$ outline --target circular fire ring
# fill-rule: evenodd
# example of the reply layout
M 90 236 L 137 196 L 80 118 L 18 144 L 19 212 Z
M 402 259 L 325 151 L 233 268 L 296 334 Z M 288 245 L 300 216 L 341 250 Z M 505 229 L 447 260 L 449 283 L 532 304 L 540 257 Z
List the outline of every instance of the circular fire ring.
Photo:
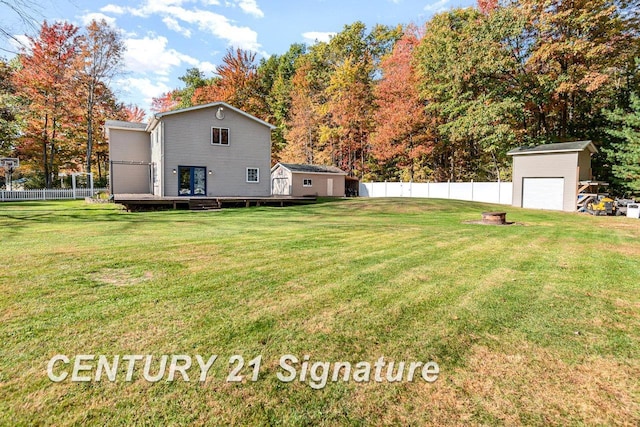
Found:
M 497 225 L 502 225 L 506 224 L 506 212 L 482 212 L 482 223 L 486 224 Z

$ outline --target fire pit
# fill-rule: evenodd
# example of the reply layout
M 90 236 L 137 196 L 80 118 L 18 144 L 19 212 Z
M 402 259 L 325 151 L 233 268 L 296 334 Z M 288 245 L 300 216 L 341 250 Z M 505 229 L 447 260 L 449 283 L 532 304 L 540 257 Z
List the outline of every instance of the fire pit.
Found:
M 482 224 L 498 225 L 502 225 L 506 224 L 506 212 L 482 212 Z

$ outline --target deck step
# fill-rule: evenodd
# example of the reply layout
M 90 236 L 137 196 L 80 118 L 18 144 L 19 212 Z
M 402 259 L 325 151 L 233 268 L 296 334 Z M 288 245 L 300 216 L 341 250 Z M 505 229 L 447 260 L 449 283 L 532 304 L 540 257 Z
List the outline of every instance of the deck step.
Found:
M 195 199 L 191 199 L 189 202 L 189 210 L 216 210 L 221 208 L 221 202 L 217 199 L 201 199 L 203 200 Z

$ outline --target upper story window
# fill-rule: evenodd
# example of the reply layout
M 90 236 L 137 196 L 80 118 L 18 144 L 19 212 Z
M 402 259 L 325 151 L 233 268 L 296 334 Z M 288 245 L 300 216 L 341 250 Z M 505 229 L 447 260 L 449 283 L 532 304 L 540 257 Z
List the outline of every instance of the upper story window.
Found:
M 211 145 L 220 145 L 229 146 L 229 128 L 224 128 L 212 127 L 211 138 Z

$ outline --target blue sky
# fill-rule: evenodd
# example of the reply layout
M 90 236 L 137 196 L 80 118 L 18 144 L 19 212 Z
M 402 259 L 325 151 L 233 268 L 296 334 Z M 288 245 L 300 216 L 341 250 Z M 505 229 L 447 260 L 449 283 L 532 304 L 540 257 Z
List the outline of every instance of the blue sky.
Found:
M 344 26 L 359 20 L 370 28 L 377 23 L 389 25 L 412 23 L 422 24 L 435 13 L 455 7 L 475 5 L 474 0 L 375 0 L 361 1 L 339 0 L 271 0 L 100 0 L 83 2 L 79 0 L 41 0 L 33 14 L 36 19 L 52 21 L 65 20 L 81 26 L 95 19 L 105 19 L 121 32 L 127 48 L 124 65 L 125 73 L 110 84 L 121 101 L 137 104 L 149 112 L 150 99 L 183 84 L 178 78 L 189 68 L 198 67 L 208 76 L 212 75 L 229 47 L 238 47 L 254 51 L 263 56 L 285 53 L 293 42 L 312 44 L 316 40 L 326 41 L 330 35 L 342 30 Z M 19 41 L 28 30 L 0 1 L 0 15 L 3 28 L 9 28 Z M 0 39 L 0 55 L 10 57 L 16 46 Z

